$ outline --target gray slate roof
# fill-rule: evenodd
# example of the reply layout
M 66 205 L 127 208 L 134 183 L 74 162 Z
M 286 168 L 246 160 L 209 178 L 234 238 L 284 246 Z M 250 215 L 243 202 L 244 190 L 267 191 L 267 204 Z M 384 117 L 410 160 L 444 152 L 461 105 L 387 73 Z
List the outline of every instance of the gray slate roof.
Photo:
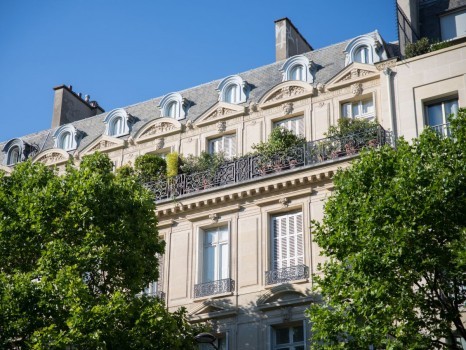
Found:
M 344 49 L 352 39 L 303 54 L 317 65 L 317 69 L 313 85 L 320 83 L 324 84 L 345 68 L 345 58 Z M 246 106 L 252 101 L 257 102 L 272 88 L 282 82 L 282 74 L 279 70 L 286 60 L 284 60 L 237 74 L 252 86 Z M 188 119 L 194 121 L 218 102 L 218 93 L 215 89 L 224 78 L 178 92 L 184 97 L 193 103 L 187 113 L 187 118 L 180 122 L 185 124 Z M 131 127 L 131 135 L 135 134 L 140 128 L 150 121 L 161 117 L 158 105 L 163 96 L 149 100 L 125 107 L 124 108 L 138 120 Z M 105 129 L 104 119 L 108 112 L 81 120 L 72 123 L 76 129 L 85 133 L 78 146 L 78 151 L 83 149 L 104 133 Z M 54 147 L 53 135 L 57 128 L 37 132 L 20 138 L 24 141 L 38 146 L 40 152 Z M 396 44 L 386 44 L 389 57 L 396 53 Z M 0 164 L 3 164 L 4 153 L 0 151 Z M 0 143 L 2 149 L 7 141 Z M 367 35 L 373 35 L 373 31 Z M 129 136 L 121 136 L 126 139 Z

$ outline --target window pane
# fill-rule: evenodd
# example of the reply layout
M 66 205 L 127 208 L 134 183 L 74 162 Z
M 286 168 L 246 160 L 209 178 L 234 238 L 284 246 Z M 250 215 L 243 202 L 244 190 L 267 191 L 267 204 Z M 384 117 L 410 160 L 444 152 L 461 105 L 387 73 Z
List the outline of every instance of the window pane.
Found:
M 342 113 L 343 117 L 348 118 L 350 118 L 352 116 L 351 111 L 351 103 L 346 103 L 342 105 Z
M 355 51 L 354 57 L 354 61 L 356 62 L 365 63 L 369 63 L 369 50 L 367 46 L 362 46 Z
M 237 85 L 230 85 L 227 89 L 225 95 L 225 101 L 231 103 L 236 103 L 237 87 Z
M 359 104 L 360 103 L 353 103 L 352 106 L 352 117 L 354 118 L 359 116 L 360 115 Z
M 290 343 L 289 334 L 289 330 L 290 329 L 286 328 L 275 329 L 275 334 L 276 344 L 286 344 Z
M 370 99 L 362 102 L 362 104 L 363 114 L 370 113 L 372 113 L 374 109 L 373 108 L 373 103 L 372 99 Z
M 439 125 L 444 123 L 443 120 L 442 105 L 441 103 L 439 104 L 431 105 L 427 107 L 428 121 L 428 125 L 432 126 Z
M 304 72 L 303 67 L 302 65 L 298 65 L 294 67 L 293 67 L 290 73 L 290 79 L 293 80 L 303 80 L 303 74 Z
M 213 246 L 209 246 L 204 248 L 204 262 L 203 260 L 204 268 L 204 275 L 203 282 L 210 282 L 216 280 L 215 275 L 215 249 Z
M 293 327 L 293 342 L 299 342 L 304 340 L 304 333 L 303 326 L 295 326 L 297 327 Z
M 18 146 L 15 146 L 10 149 L 8 159 L 8 165 L 12 165 L 17 163 L 20 162 L 20 151 Z
M 445 111 L 446 115 L 445 122 L 449 121 L 448 120 L 448 116 L 452 114 L 457 114 L 458 110 L 458 101 L 456 100 L 451 100 L 446 102 L 445 103 Z
M 168 107 L 168 117 L 174 118 L 178 115 L 176 115 L 176 111 L 177 103 L 175 102 L 171 102 L 169 106 Z

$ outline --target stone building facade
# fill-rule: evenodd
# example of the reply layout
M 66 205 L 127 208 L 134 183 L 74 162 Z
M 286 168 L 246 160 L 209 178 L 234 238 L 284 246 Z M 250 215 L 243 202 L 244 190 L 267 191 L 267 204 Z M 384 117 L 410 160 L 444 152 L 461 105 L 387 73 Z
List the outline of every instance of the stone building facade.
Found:
M 339 168 L 348 166 L 359 150 L 358 146 L 341 143 L 338 149 L 326 152 L 319 148 L 327 130 L 341 118 L 361 118 L 375 121 L 380 125 L 363 146 L 377 147 L 403 136 L 408 140 L 418 136 L 425 127 L 434 127 L 441 132 L 447 132 L 446 116 L 466 104 L 466 43 L 460 36 L 453 38 L 449 47 L 410 59 L 403 59 L 398 43 L 388 43 L 375 31 L 320 49 L 313 49 L 288 19 L 276 20 L 277 62 L 216 81 L 125 107 L 106 112 L 94 101 L 82 97 L 66 86 L 55 87 L 53 128 L 1 143 L 0 168 L 9 173 L 16 163 L 28 159 L 62 169 L 71 157 L 78 165 L 83 156 L 98 151 L 107 153 L 116 166 L 133 165 L 137 156 L 149 153 L 164 155 L 174 151 L 184 155 L 222 151 L 238 159 L 225 165 L 213 181 L 207 182 L 201 175 L 179 176 L 175 183 L 151 183 L 157 205 L 156 214 L 159 221 L 159 233 L 166 243 L 166 251 L 161 260 L 160 279 L 147 290 L 163 297 L 170 311 L 185 306 L 192 322 L 209 322 L 218 339 L 220 349 L 305 349 L 310 330 L 303 311 L 317 298 L 312 292 L 313 274 L 318 273 L 317 266 L 323 259 L 313 238 L 309 222 L 323 218 L 323 204 L 333 190 L 332 177 Z M 302 153 L 294 154 L 265 169 L 257 165 L 257 159 L 251 156 L 240 158 L 251 152 L 253 145 L 266 140 L 273 128 L 281 126 L 303 135 L 308 141 Z M 404 11 L 404 21 L 417 21 L 419 10 Z M 464 4 L 457 4 L 456 13 L 464 13 Z M 407 5 L 400 0 L 399 9 Z

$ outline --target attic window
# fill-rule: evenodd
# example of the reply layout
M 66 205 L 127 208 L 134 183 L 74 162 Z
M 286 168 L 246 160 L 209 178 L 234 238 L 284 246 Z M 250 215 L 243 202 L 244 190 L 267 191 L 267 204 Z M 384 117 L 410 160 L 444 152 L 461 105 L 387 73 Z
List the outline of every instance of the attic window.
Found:
M 293 80 L 306 82 L 311 83 L 315 80 L 312 72 L 313 64 L 309 59 L 302 55 L 299 55 L 289 58 L 280 69 L 283 75 L 283 81 L 293 81 Z
M 164 96 L 160 103 L 158 107 L 160 108 L 162 117 L 167 117 L 172 118 L 176 120 L 180 120 L 185 119 L 187 114 L 186 111 L 186 100 L 182 98 L 182 96 L 178 93 L 171 93 L 165 96 Z
M 104 122 L 106 125 L 105 135 L 117 137 L 122 136 L 129 134 L 132 121 L 132 117 L 123 109 L 119 108 L 121 109 L 116 109 L 112 111 L 108 114 L 104 120 Z
M 354 62 L 369 64 L 373 64 L 380 61 L 388 58 L 382 43 L 382 39 L 378 33 L 379 32 L 375 32 L 367 35 L 360 36 L 356 38 L 349 42 L 344 51 L 346 55 L 345 62 L 345 66 L 346 66 Z
M 69 151 L 77 149 L 79 133 L 73 125 L 69 124 L 64 125 L 57 129 L 53 136 L 54 140 L 54 147 Z
M 249 85 L 240 76 L 234 75 L 226 78 L 218 85 L 217 90 L 219 93 L 219 101 L 224 102 L 235 104 L 246 102 L 248 97 L 249 91 Z
M 25 142 L 20 139 L 12 139 L 6 143 L 2 150 L 5 156 L 4 157 L 3 164 L 7 166 L 12 166 L 16 164 L 25 160 L 32 152 L 36 150 L 35 147 Z

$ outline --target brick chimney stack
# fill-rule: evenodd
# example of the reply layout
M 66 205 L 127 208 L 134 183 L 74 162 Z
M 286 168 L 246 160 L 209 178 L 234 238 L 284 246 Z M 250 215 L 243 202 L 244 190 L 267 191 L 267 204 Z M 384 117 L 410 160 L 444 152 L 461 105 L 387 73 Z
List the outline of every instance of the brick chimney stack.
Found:
M 51 128 L 53 128 L 82 119 L 97 115 L 105 111 L 100 107 L 96 101 L 90 101 L 88 95 L 86 95 L 85 99 L 82 99 L 82 95 L 77 93 L 72 90 L 72 86 L 61 85 L 53 88 L 55 92 L 52 122 Z
M 283 60 L 293 56 L 308 52 L 313 50 L 313 48 L 299 32 L 289 19 L 286 17 L 275 21 L 276 50 L 276 61 Z

